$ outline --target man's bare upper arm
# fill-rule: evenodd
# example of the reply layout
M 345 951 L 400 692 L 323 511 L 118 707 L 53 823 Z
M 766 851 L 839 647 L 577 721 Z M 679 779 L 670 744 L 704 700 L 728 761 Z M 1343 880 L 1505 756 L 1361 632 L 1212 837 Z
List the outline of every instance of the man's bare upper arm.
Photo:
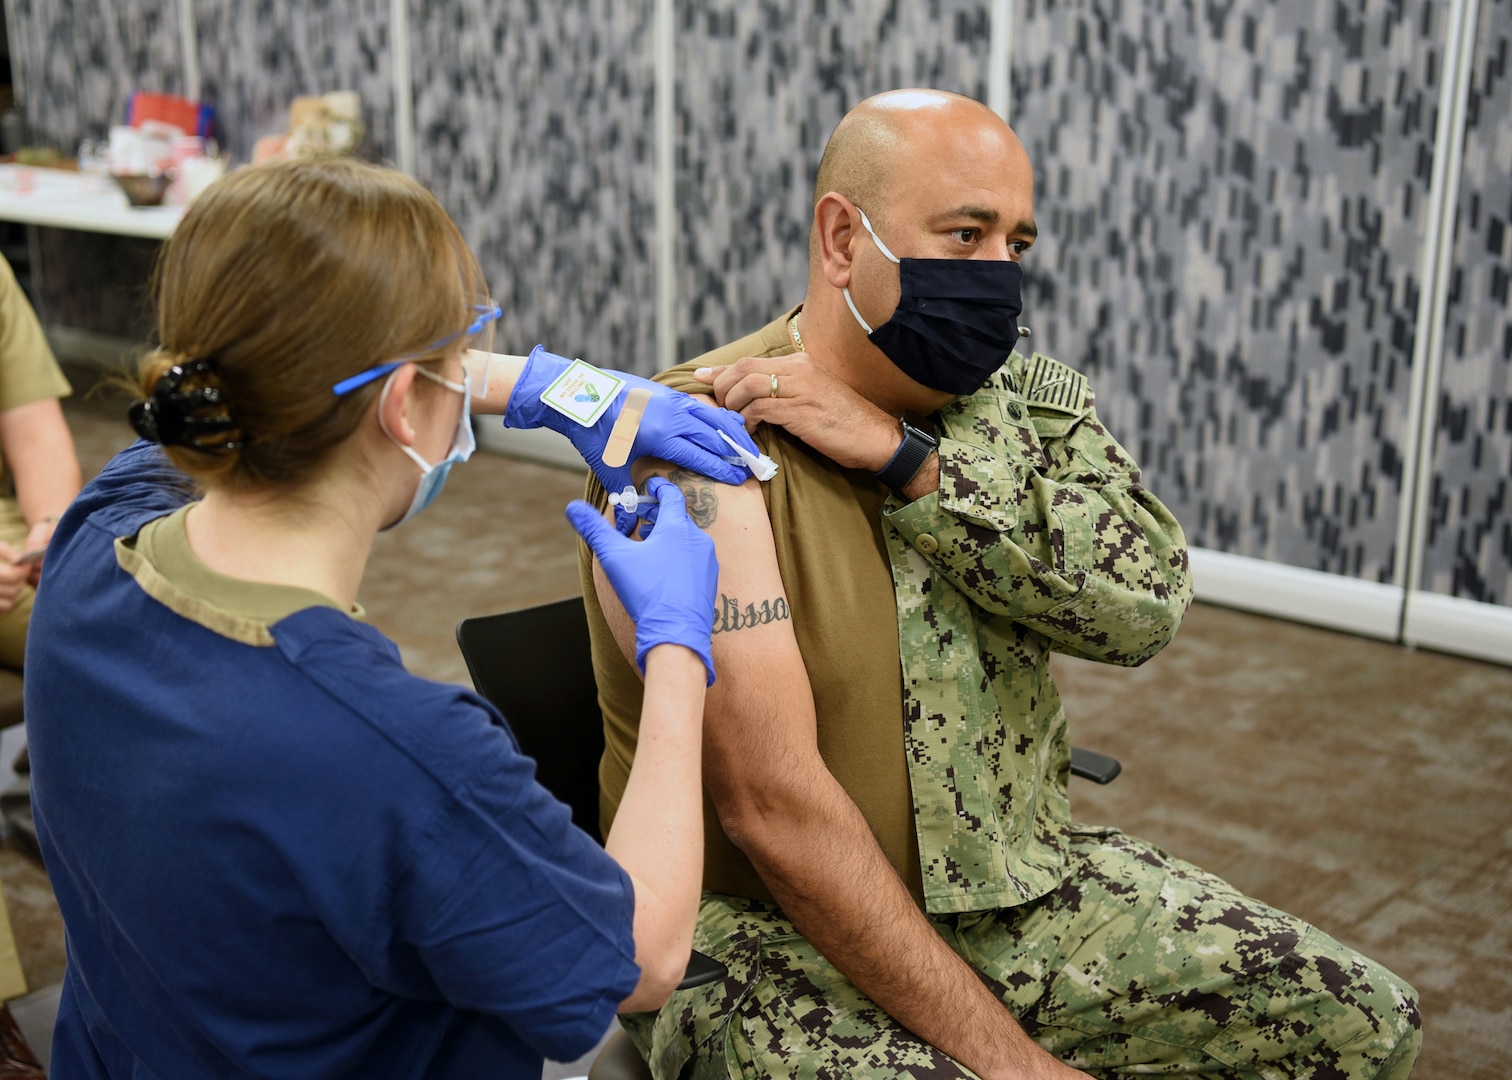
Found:
M 720 565 L 718 600 L 713 617 L 713 654 L 717 678 L 706 697 L 704 767 L 706 785 L 733 840 L 743 813 L 770 808 L 772 800 L 784 800 L 783 786 L 800 781 L 806 769 L 823 765 L 818 755 L 814 707 L 807 674 L 792 627 L 792 613 L 781 579 L 770 522 L 760 487 L 753 479 L 738 487 L 721 484 L 685 469 L 660 463 L 650 472 L 668 477 L 683 491 L 691 518 L 715 539 Z M 634 630 L 596 562 L 593 573 L 606 617 L 622 650 L 633 656 Z

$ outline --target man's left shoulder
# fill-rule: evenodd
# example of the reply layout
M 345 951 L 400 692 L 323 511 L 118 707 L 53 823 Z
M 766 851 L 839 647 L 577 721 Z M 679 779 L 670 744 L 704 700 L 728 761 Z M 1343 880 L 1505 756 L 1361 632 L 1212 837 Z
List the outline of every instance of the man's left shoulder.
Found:
M 768 357 L 795 352 L 788 327 L 789 322 L 801 308 L 795 307 L 782 314 L 758 330 L 739 339 L 705 353 L 678 367 L 714 367 L 727 365 L 747 356 Z
M 1092 407 L 1094 399 L 1086 377 L 1071 367 L 1051 357 L 1036 352 L 1019 364 L 1011 363 L 1004 370 L 1018 367 L 1019 392 L 1031 409 L 1041 409 L 1059 413 L 1075 414 L 1084 412 Z
M 1027 357 L 1016 353 L 975 392 L 952 402 L 941 409 L 939 415 L 956 423 L 972 423 L 984 417 L 996 419 L 1001 415 L 1010 426 L 1027 426 L 1032 421 L 1036 430 L 1046 423 L 1060 434 L 1092 411 L 1096 400 L 1085 376 L 1071 367 L 1039 352 Z
M 708 386 L 696 379 L 694 372 L 700 368 L 727 366 L 745 357 L 768 357 L 788 354 L 794 351 L 787 327 L 787 322 L 797 309 L 793 309 L 760 329 L 739 339 L 700 355 L 691 360 L 664 370 L 653 376 L 653 380 L 677 390 L 697 395 L 710 393 Z

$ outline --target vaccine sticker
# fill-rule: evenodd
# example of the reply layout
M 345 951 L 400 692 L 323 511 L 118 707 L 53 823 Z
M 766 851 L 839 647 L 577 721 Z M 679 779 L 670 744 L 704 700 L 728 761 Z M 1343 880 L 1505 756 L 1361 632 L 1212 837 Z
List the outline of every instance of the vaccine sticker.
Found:
M 541 394 L 540 400 L 549 407 L 586 427 L 595 423 L 625 386 L 625 380 L 577 359 Z

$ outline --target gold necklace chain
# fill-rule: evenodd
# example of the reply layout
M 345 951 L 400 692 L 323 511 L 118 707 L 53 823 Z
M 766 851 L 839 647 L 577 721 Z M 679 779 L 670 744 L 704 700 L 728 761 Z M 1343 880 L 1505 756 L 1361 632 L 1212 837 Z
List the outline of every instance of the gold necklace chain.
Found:
M 806 352 L 798 325 L 798 316 L 796 312 L 788 324 L 791 336 L 799 352 Z

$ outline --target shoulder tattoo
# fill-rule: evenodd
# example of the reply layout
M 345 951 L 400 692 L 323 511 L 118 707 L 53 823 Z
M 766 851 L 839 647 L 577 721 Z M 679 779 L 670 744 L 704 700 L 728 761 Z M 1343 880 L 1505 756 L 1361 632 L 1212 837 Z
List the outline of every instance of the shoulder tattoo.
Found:
M 688 515 L 693 522 L 702 529 L 707 530 L 716 519 L 718 508 L 718 483 L 694 471 L 681 467 L 673 467 L 667 475 L 668 479 L 679 487 L 684 496 Z

